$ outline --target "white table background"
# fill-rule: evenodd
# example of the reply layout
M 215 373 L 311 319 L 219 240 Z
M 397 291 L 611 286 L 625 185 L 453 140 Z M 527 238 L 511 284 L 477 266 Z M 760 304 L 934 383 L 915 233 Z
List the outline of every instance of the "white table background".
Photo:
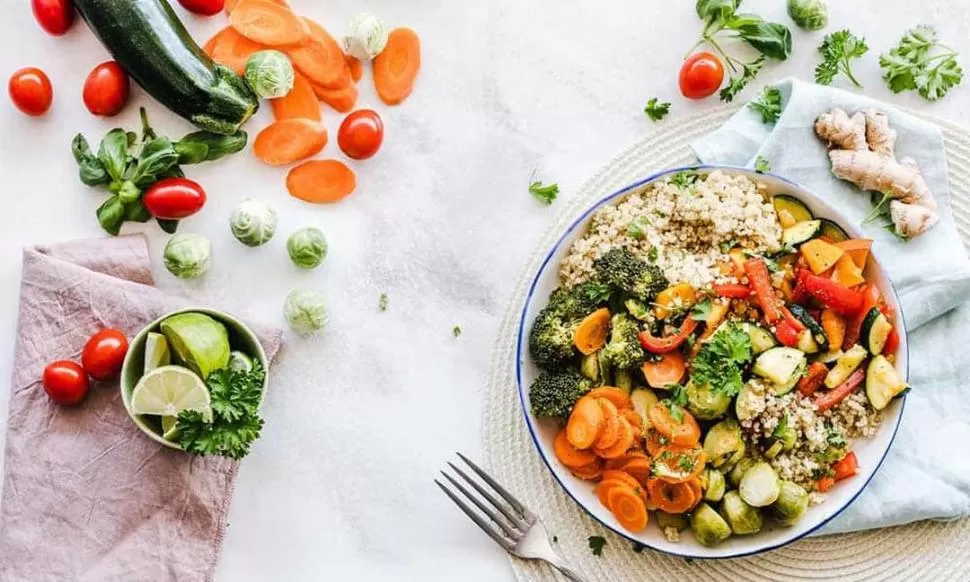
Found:
M 438 491 L 431 479 L 456 450 L 479 457 L 481 399 L 490 347 L 515 274 L 561 203 L 616 152 L 655 128 L 641 111 L 650 96 L 674 102 L 668 121 L 717 105 L 716 98 L 697 103 L 680 98 L 676 83 L 679 63 L 701 28 L 690 0 L 481 0 L 474 2 L 419 0 L 290 0 L 296 11 L 318 20 L 339 37 L 349 16 L 369 8 L 393 26 L 409 25 L 422 36 L 422 71 L 413 95 L 395 109 L 379 103 L 366 70 L 357 107 L 375 107 L 385 119 L 385 146 L 374 159 L 356 164 L 358 191 L 341 205 L 312 207 L 286 195 L 283 169 L 264 166 L 247 153 L 186 171 L 210 194 L 205 210 L 182 224 L 182 231 L 205 234 L 213 243 L 214 268 L 203 282 L 186 284 L 167 275 L 160 263 L 166 235 L 150 224 L 148 232 L 159 286 L 252 318 L 282 324 L 281 305 L 291 287 L 312 287 L 327 294 L 332 318 L 325 333 L 309 340 L 289 336 L 275 367 L 263 436 L 240 470 L 218 580 L 507 580 L 513 577 L 503 554 Z M 0 377 L 9 378 L 15 336 L 21 248 L 28 244 L 102 236 L 93 213 L 105 194 L 80 184 L 68 143 L 81 130 L 96 148 L 101 135 L 114 126 L 137 127 L 137 105 L 146 105 L 158 132 L 177 137 L 193 129 L 136 89 L 124 114 L 112 119 L 94 118 L 85 111 L 80 97 L 84 76 L 108 55 L 81 22 L 62 38 L 49 37 L 34 23 L 27 0 L 2 0 L 4 29 L 0 39 L 0 74 L 28 65 L 43 67 L 54 84 L 55 102 L 46 118 L 22 117 L 6 99 L 0 99 L 0 159 L 5 225 L 0 231 L 0 363 Z M 970 69 L 970 0 L 831 0 L 830 31 L 846 26 L 867 38 L 871 52 L 852 66 L 870 95 L 970 125 L 970 79 L 941 102 L 926 105 L 916 94 L 893 96 L 882 83 L 876 60 L 914 23 L 933 23 Z M 250 195 L 272 203 L 281 214 L 278 235 L 267 247 L 248 250 L 231 238 L 226 219 L 233 206 Z M 327 234 L 331 250 L 324 266 L 313 272 L 298 271 L 285 256 L 285 237 L 295 228 L 315 224 Z M 745 97 L 759 91 L 763 82 L 791 75 L 810 80 L 823 33 L 804 33 L 793 26 L 795 50 L 789 62 L 770 65 Z M 559 204 L 542 208 L 526 192 L 531 171 L 562 186 Z M 197 18 L 179 11 L 200 44 L 226 23 L 225 17 Z M 785 23 L 784 0 L 747 0 L 742 8 Z M 331 141 L 323 155 L 337 158 L 336 133 L 341 116 L 328 108 L 324 114 Z M 252 137 L 271 117 L 266 106 L 247 127 Z M 376 310 L 381 291 L 391 298 L 387 313 Z M 5 427 L 8 399 L 0 397 L 0 430 Z M 454 324 L 462 326 L 461 338 L 451 336 Z M 555 532 L 584 537 L 596 532 Z

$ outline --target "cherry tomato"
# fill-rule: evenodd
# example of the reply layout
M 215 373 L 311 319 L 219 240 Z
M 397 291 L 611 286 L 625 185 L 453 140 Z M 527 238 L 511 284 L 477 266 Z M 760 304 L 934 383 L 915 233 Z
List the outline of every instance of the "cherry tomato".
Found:
M 74 21 L 75 16 L 75 12 L 73 0 L 32 0 L 32 9 L 36 20 L 49 34 L 57 36 L 63 35 L 70 28 Z
M 96 333 L 90 337 L 83 348 L 81 361 L 84 369 L 91 377 L 97 380 L 107 380 L 116 377 L 120 371 L 128 348 L 128 342 L 125 336 L 119 329 L 107 328 Z
M 225 4 L 225 0 L 178 0 L 181 5 L 187 10 L 195 14 L 210 16 L 214 15 L 223 10 Z
M 32 67 L 27 67 L 14 72 L 8 83 L 8 92 L 14 104 L 24 113 L 31 116 L 40 116 L 47 112 L 51 105 L 53 98 L 53 90 L 49 78 L 42 70 Z
M 84 103 L 88 110 L 94 115 L 111 117 L 115 115 L 123 109 L 129 98 L 129 78 L 121 66 L 116 61 L 107 61 L 96 66 L 89 74 L 85 81 L 82 94 Z
M 55 403 L 63 405 L 74 405 L 82 401 L 89 391 L 89 383 L 88 378 L 83 368 L 75 362 L 67 360 L 60 360 L 51 363 L 44 370 L 42 379 L 44 388 L 48 395 Z
M 709 96 L 718 90 L 724 80 L 724 71 L 722 63 L 716 56 L 708 52 L 701 52 L 692 55 L 685 60 L 681 68 L 679 78 L 679 84 L 682 95 L 688 98 L 699 99 Z
M 338 132 L 338 144 L 341 150 L 350 158 L 360 160 L 369 158 L 376 154 L 382 143 L 384 131 L 382 121 L 378 113 L 372 110 L 366 109 L 356 111 L 347 116 L 340 125 Z
M 155 182 L 143 196 L 143 202 L 147 210 L 154 216 L 161 219 L 182 219 L 192 215 L 199 211 L 205 203 L 207 198 L 204 190 L 197 182 L 184 178 L 170 178 Z

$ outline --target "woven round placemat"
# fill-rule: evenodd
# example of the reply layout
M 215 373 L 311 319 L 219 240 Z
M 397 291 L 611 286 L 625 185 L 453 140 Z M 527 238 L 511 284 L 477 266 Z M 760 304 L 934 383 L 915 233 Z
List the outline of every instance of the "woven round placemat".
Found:
M 773 552 L 739 559 L 690 561 L 647 549 L 634 553 L 629 542 L 594 521 L 560 489 L 543 463 L 528 434 L 517 395 L 514 372 L 517 323 L 530 279 L 547 251 L 572 220 L 597 199 L 659 169 L 692 163 L 695 159 L 687 144 L 725 121 L 739 108 L 732 104 L 664 126 L 624 151 L 592 177 L 558 214 L 518 276 L 491 354 L 483 423 L 485 458 L 489 470 L 539 516 L 557 537 L 559 549 L 588 581 L 717 580 L 785 581 L 808 580 L 970 580 L 970 518 L 945 523 L 929 521 L 871 531 L 807 538 Z M 907 111 L 939 125 L 943 131 L 950 174 L 951 204 L 962 238 L 970 242 L 970 131 L 946 121 Z M 548 565 L 510 558 L 514 573 L 520 581 L 545 581 L 557 579 Z M 587 539 L 590 535 L 606 536 L 608 543 L 601 556 L 592 556 Z

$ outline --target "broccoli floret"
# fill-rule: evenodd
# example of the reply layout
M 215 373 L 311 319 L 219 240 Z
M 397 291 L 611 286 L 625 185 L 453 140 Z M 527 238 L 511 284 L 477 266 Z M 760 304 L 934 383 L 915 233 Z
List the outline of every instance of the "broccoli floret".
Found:
M 608 301 L 611 288 L 603 283 L 589 281 L 570 288 L 558 288 L 550 295 L 548 307 L 567 320 L 578 320 L 593 312 Z
M 642 364 L 645 358 L 645 353 L 639 342 L 639 328 L 635 320 L 625 314 L 617 314 L 612 317 L 611 323 L 612 327 L 608 344 L 604 348 L 604 354 L 616 369 L 627 370 Z
M 616 287 L 637 299 L 649 303 L 657 294 L 668 286 L 668 282 L 662 271 L 657 267 L 639 259 L 626 249 L 622 248 L 616 248 L 609 251 L 594 261 L 594 269 L 600 279 Z
M 591 388 L 591 382 L 573 370 L 552 372 L 543 372 L 532 384 L 530 388 L 530 400 L 533 413 L 538 417 L 553 417 L 567 419 L 576 401 Z
M 575 355 L 573 339 L 573 333 L 577 324 L 572 320 L 567 320 L 560 314 L 558 305 L 550 304 L 539 313 L 531 330 L 529 340 L 530 353 L 538 366 L 548 369 L 556 369 L 569 360 Z

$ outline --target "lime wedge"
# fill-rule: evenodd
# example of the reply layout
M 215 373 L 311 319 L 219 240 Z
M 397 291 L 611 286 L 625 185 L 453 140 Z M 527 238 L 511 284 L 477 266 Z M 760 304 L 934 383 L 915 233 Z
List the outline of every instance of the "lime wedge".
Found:
M 161 419 L 161 425 L 164 439 L 171 441 L 177 441 L 181 433 L 176 429 L 177 417 L 173 416 L 163 416 Z
M 230 370 L 246 373 L 252 370 L 254 365 L 251 357 L 240 351 L 232 351 L 229 356 L 229 360 L 227 366 Z
M 159 367 L 171 364 L 171 352 L 167 341 L 163 335 L 159 333 L 151 332 L 147 335 L 145 347 L 144 372 L 146 374 Z
M 211 417 L 210 395 L 207 387 L 200 377 L 191 371 L 180 366 L 162 366 L 148 373 L 141 378 L 133 390 L 131 398 L 131 409 L 134 414 L 144 415 L 177 416 L 182 410 L 194 410 L 201 411 L 205 417 Z

